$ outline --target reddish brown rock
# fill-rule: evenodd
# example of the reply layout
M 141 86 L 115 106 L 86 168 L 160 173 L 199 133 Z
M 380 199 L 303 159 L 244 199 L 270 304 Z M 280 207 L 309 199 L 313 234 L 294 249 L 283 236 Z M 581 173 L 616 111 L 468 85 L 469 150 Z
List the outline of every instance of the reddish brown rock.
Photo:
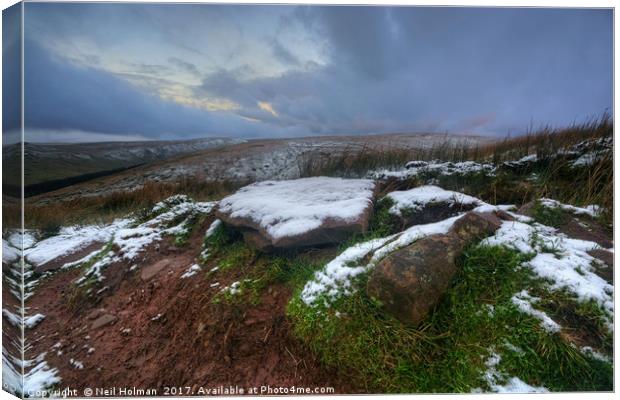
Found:
M 380 301 L 387 311 L 403 322 L 417 325 L 437 305 L 457 272 L 455 260 L 467 245 L 475 241 L 491 235 L 501 226 L 501 220 L 495 213 L 483 213 L 469 212 L 457 221 L 447 234 L 437 234 L 418 240 L 409 246 L 394 252 L 380 262 L 371 274 L 367 286 L 368 295 Z
M 142 269 L 141 274 L 141 278 L 143 281 L 147 281 L 151 279 L 161 271 L 166 268 L 170 265 L 170 259 L 163 259 L 154 264 L 151 265 Z
M 105 326 L 116 321 L 117 317 L 111 314 L 106 314 L 94 320 L 91 326 L 91 329 L 95 330 Z

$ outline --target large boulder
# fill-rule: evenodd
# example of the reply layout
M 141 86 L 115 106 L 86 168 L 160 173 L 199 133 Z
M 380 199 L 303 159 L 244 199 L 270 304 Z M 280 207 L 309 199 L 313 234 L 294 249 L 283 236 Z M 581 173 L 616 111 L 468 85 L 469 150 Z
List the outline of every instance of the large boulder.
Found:
M 467 245 L 475 241 L 491 235 L 501 226 L 501 220 L 496 213 L 485 213 L 469 212 L 457 220 L 447 234 L 435 234 L 419 240 L 409 246 L 394 252 L 381 261 L 372 272 L 367 285 L 367 294 L 380 301 L 386 310 L 403 322 L 413 324 L 420 323 L 440 300 L 457 272 L 456 259 Z
M 342 242 L 352 234 L 364 232 L 367 228 L 372 212 L 375 193 L 375 184 L 372 180 L 314 177 L 283 181 L 264 181 L 247 186 L 220 201 L 216 214 L 226 225 L 237 229 L 243 234 L 246 241 L 259 249 L 284 248 L 292 248 Z

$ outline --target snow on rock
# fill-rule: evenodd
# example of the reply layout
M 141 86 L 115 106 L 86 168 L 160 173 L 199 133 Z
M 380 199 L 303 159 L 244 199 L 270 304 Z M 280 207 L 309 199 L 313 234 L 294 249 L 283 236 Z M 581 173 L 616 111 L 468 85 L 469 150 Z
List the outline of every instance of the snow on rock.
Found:
M 395 170 L 385 170 L 371 171 L 367 177 L 377 179 L 394 178 L 403 179 L 413 177 L 426 173 L 432 173 L 440 175 L 447 176 L 458 174 L 466 174 L 483 172 L 490 175 L 494 174 L 496 169 L 492 164 L 486 163 L 480 163 L 472 161 L 454 162 L 444 162 L 437 160 L 432 161 L 411 161 L 405 165 L 405 169 Z
M 564 204 L 556 200 L 545 198 L 540 198 L 540 204 L 546 207 L 551 208 L 559 208 L 574 214 L 587 215 L 594 218 L 598 217 L 602 211 L 601 207 L 597 205 L 590 205 L 584 208 L 578 207 L 571 205 Z
M 385 196 L 394 202 L 389 212 L 395 215 L 401 216 L 401 211 L 406 209 L 416 211 L 422 210 L 426 205 L 434 203 L 445 203 L 450 206 L 459 205 L 480 205 L 485 204 L 477 198 L 457 192 L 443 189 L 437 186 L 428 185 L 408 190 L 391 192 Z
M 32 264 L 36 266 L 42 265 L 60 257 L 68 255 L 77 252 L 91 244 L 97 242 L 106 243 L 111 239 L 114 233 L 118 228 L 119 222 L 105 226 L 63 227 L 58 235 L 39 241 L 30 248 L 24 251 L 25 258 Z
M 533 316 L 541 321 L 541 326 L 547 331 L 551 333 L 556 333 L 560 331 L 561 327 L 545 313 L 539 310 L 533 308 L 532 303 L 541 299 L 533 297 L 529 294 L 527 290 L 523 290 L 511 298 L 512 303 L 523 313 Z
M 614 312 L 613 293 L 613 286 L 608 283 L 596 274 L 592 265 L 594 258 L 586 252 L 601 247 L 593 242 L 569 238 L 554 228 L 536 223 L 526 223 L 518 221 L 504 221 L 494 236 L 485 239 L 483 243 L 490 245 L 502 245 L 534 256 L 531 260 L 522 265 L 531 269 L 533 273 L 550 282 L 549 286 L 550 290 L 566 290 L 571 293 L 580 301 L 593 300 L 609 314 L 609 327 L 611 327 L 611 320 Z
M 361 265 L 360 261 L 370 253 L 378 249 L 393 237 L 387 237 L 389 238 L 377 239 L 357 244 L 347 249 L 337 257 L 331 261 L 320 271 L 315 274 L 314 278 L 306 284 L 301 295 L 302 299 L 306 304 L 311 305 L 322 296 L 332 299 L 336 298 L 341 293 L 346 294 L 350 289 L 353 278 L 367 270 L 367 266 Z
M 531 154 L 526 156 L 525 156 L 518 160 L 511 161 L 507 161 L 502 164 L 502 166 L 507 167 L 511 169 L 515 169 L 528 165 L 535 163 L 538 161 L 538 156 L 535 154 Z
M 341 296 L 348 295 L 352 292 L 352 284 L 355 277 L 370 270 L 382 259 L 394 251 L 406 246 L 421 238 L 435 234 L 447 233 L 452 226 L 462 215 L 435 223 L 413 226 L 398 234 L 357 244 L 347 249 L 315 274 L 314 278 L 306 283 L 301 295 L 302 301 L 308 305 L 323 304 L 327 306 Z M 370 261 L 363 263 L 362 261 L 371 254 Z
M 384 258 L 393 252 L 407 246 L 420 239 L 431 235 L 447 233 L 458 219 L 466 213 L 461 214 L 438 222 L 413 226 L 402 232 L 386 237 L 359 243 L 347 249 L 314 275 L 313 279 L 306 283 L 301 294 L 301 299 L 306 305 L 311 306 L 323 305 L 327 307 L 341 296 L 349 295 L 354 291 L 353 282 L 355 277 L 372 269 Z M 481 205 L 471 210 L 477 212 L 487 212 L 510 209 L 515 207 L 506 205 L 496 206 L 490 205 L 474 198 Z
M 206 238 L 211 237 L 222 224 L 222 221 L 219 219 L 217 219 L 213 221 L 207 230 L 205 234 L 205 236 Z
M 242 226 L 256 230 L 268 241 L 275 246 L 284 242 L 284 239 L 299 238 L 316 233 L 320 229 L 351 229 L 354 225 L 365 226 L 373 203 L 375 181 L 360 179 L 348 179 L 324 177 L 314 177 L 285 181 L 264 181 L 247 186 L 220 201 L 217 213 L 224 222 L 236 226 Z M 304 242 L 309 243 L 306 237 Z
M 11 245 L 9 241 L 2 239 L 2 259 L 3 263 L 10 264 L 14 262 L 18 261 L 21 256 L 21 250 Z

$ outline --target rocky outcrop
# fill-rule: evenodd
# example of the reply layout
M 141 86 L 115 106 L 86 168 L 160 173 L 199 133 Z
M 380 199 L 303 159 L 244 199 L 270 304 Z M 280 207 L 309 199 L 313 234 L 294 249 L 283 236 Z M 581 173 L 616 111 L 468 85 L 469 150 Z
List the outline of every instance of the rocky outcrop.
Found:
M 353 234 L 366 231 L 372 214 L 375 191 L 375 183 L 369 180 L 316 177 L 285 181 L 266 181 L 247 186 L 220 201 L 216 214 L 224 224 L 241 232 L 247 242 L 258 249 L 265 250 L 276 248 L 293 248 L 335 243 L 340 243 Z
M 384 259 L 376 266 L 369 279 L 367 286 L 367 294 L 380 302 L 386 310 L 403 322 L 418 325 L 441 299 L 457 272 L 456 259 L 467 245 L 475 241 L 491 235 L 501 226 L 501 217 L 508 218 L 506 213 L 485 213 L 469 212 L 455 222 L 447 234 L 432 235 L 417 241 L 409 246 L 394 252 Z

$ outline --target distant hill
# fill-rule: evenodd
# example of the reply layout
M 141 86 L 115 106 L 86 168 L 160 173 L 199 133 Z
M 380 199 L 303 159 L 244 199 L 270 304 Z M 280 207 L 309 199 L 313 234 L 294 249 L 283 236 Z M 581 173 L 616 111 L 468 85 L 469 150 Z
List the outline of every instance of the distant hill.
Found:
M 25 196 L 41 195 L 30 199 L 36 202 L 50 202 L 73 199 L 88 196 L 101 196 L 112 192 L 134 190 L 149 182 L 177 182 L 183 178 L 193 178 L 201 180 L 246 182 L 273 179 L 290 179 L 299 177 L 303 163 L 317 155 L 328 158 L 344 153 L 358 152 L 372 149 L 378 151 L 392 149 L 427 149 L 440 147 L 449 143 L 455 146 L 473 146 L 494 142 L 494 138 L 475 136 L 432 134 L 404 134 L 395 134 L 309 137 L 282 139 L 263 139 L 230 141 L 195 151 L 179 152 L 172 154 L 171 149 L 197 149 L 186 142 L 163 142 L 163 148 L 153 147 L 154 143 L 141 143 L 134 149 L 131 143 L 103 143 L 89 146 L 87 151 L 70 154 L 51 153 L 52 148 L 62 152 L 70 147 L 65 146 L 45 147 L 45 155 L 32 154 L 32 146 L 27 150 L 30 163 Z M 82 168 L 79 182 L 65 173 L 66 178 L 61 182 L 49 181 L 65 169 L 74 170 L 79 164 Z M 45 160 L 45 168 L 49 168 L 50 172 L 40 171 L 41 160 Z M 80 145 L 70 145 L 72 149 L 78 149 Z M 97 154 L 98 150 L 105 154 L 105 158 Z M 66 168 L 64 157 L 70 158 Z
M 38 194 L 134 167 L 183 155 L 187 155 L 204 150 L 245 142 L 243 139 L 229 138 L 207 138 L 179 141 L 102 142 L 96 143 L 63 144 L 51 143 L 25 143 L 24 150 L 26 195 Z M 8 195 L 19 190 L 19 174 L 8 172 L 19 170 L 20 160 L 20 143 L 3 147 L 4 166 L 7 172 L 3 178 L 4 188 Z

